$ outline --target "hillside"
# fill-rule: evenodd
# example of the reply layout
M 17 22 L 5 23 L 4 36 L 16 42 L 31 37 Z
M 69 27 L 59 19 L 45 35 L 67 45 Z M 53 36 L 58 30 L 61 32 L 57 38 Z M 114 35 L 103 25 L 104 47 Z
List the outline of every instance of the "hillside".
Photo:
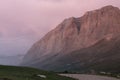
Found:
M 33 68 L 23 67 L 7 66 L 0 66 L 0 80 L 75 80 L 70 78 L 59 76 L 56 74 L 52 72 L 49 72 L 36 69 Z M 45 75 L 46 77 L 47 78 L 43 78 L 36 75 Z

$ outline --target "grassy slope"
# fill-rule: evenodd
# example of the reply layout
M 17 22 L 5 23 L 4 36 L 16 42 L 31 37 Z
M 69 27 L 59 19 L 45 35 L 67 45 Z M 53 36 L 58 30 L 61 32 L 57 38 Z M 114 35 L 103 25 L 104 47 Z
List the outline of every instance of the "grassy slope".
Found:
M 12 80 L 75 80 L 70 78 L 59 76 L 56 74 L 52 72 L 49 72 L 36 69 L 32 68 L 22 67 L 8 66 L 0 66 L 0 78 L 8 78 Z M 36 74 L 45 75 L 48 77 L 46 79 L 34 76 Z

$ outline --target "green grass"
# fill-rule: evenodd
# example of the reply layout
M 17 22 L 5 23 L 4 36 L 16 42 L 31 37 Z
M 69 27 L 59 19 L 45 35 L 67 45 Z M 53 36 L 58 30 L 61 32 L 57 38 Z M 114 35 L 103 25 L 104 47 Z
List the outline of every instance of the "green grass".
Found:
M 53 72 L 51 72 L 35 69 L 34 68 L 22 67 L 8 66 L 0 66 L 0 78 L 7 78 L 13 80 L 76 80 L 74 79 L 60 76 Z M 36 76 L 34 76 L 38 74 L 47 76 L 45 77 L 47 78 L 41 78 Z

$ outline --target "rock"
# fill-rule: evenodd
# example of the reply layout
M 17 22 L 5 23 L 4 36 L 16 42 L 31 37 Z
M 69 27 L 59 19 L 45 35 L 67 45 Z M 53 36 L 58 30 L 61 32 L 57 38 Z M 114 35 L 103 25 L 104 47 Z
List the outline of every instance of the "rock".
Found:
M 38 74 L 37 76 L 41 78 L 47 78 L 45 77 L 47 76 L 43 75 Z
M 36 67 L 41 69 L 50 70 L 61 70 L 65 71 L 66 69 L 71 70 L 79 67 L 80 69 L 82 66 L 82 70 L 85 66 L 91 65 L 87 63 L 89 62 L 92 64 L 96 63 L 93 61 L 96 57 L 95 55 L 94 57 L 95 52 L 97 55 L 98 51 L 97 53 L 96 49 L 97 51 L 98 49 L 99 53 L 99 56 L 103 56 L 100 58 L 98 58 L 97 63 L 100 59 L 102 62 L 102 58 L 106 55 L 108 55 L 106 50 L 110 51 L 111 49 L 109 46 L 113 48 L 112 45 L 117 43 L 119 43 L 112 39 L 119 39 L 115 36 L 119 37 L 118 36 L 120 33 L 120 12 L 119 8 L 111 6 L 106 6 L 102 8 L 97 10 L 91 11 L 86 12 L 82 17 L 76 18 L 73 17 L 66 19 L 54 29 L 49 32 L 39 41 L 34 44 L 25 56 L 23 60 L 22 65 Z M 103 43 L 106 47 L 106 49 L 104 53 L 105 54 L 100 55 L 104 51 L 100 51 L 99 50 L 98 48 L 104 50 Z M 69 68 L 67 64 L 73 64 L 73 63 L 78 66 L 69 66 Z M 118 51 L 115 55 L 117 56 L 119 52 L 118 49 L 113 49 Z M 77 51 L 77 54 L 79 57 L 76 56 L 75 55 L 74 52 Z M 82 54 L 86 56 L 82 57 L 81 53 L 85 53 L 84 54 Z M 92 58 L 94 59 L 92 61 L 91 56 L 94 56 Z M 110 43 L 111 42 L 114 44 L 109 45 Z M 89 53 L 89 52 L 93 52 L 94 53 Z M 108 63 L 107 60 L 106 63 Z M 115 45 L 114 48 L 116 47 Z M 73 55 L 74 55 L 74 56 L 70 56 Z M 120 59 L 116 59 L 119 60 L 120 60 Z M 77 63 L 78 61 L 78 65 Z

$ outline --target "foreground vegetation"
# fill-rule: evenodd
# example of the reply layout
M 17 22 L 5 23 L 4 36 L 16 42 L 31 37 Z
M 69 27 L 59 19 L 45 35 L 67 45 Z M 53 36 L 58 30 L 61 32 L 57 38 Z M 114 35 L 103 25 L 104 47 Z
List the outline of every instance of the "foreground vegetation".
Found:
M 58 75 L 52 72 L 49 72 L 36 69 L 33 68 L 23 67 L 7 66 L 0 66 L 0 80 L 75 80 L 75 79 L 64 77 Z M 41 77 L 37 75 L 43 75 L 47 77 Z

